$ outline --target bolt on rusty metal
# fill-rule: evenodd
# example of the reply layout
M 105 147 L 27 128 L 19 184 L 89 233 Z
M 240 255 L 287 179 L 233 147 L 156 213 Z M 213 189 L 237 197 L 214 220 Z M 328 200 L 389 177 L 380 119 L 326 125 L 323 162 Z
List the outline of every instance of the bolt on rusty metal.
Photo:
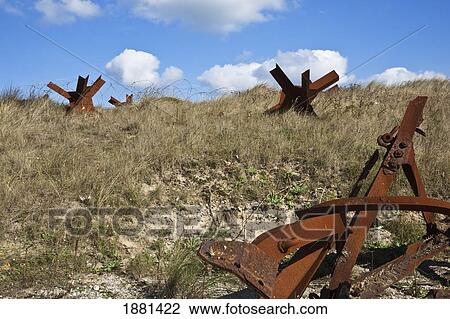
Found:
M 67 112 L 73 112 L 77 113 L 84 112 L 95 112 L 94 104 L 92 99 L 105 83 L 101 76 L 90 86 L 88 86 L 89 76 L 85 78 L 79 76 L 78 79 L 77 86 L 75 91 L 67 91 L 50 81 L 47 86 L 51 89 L 65 98 L 69 100 L 69 104 L 66 108 Z
M 110 100 L 108 102 L 116 107 L 120 107 L 127 106 L 131 105 L 133 102 L 133 94 L 129 95 L 127 93 L 126 98 L 127 99 L 123 102 L 122 102 L 115 98 L 111 96 Z
M 278 104 L 266 111 L 265 114 L 269 114 L 283 113 L 293 109 L 297 112 L 303 114 L 316 115 L 312 106 L 311 103 L 320 92 L 339 81 L 339 75 L 334 70 L 317 80 L 313 82 L 310 79 L 310 70 L 306 70 L 301 77 L 301 86 L 295 86 L 277 63 L 275 69 L 271 70 L 270 73 L 281 87 L 280 99 Z M 337 87 L 333 87 L 332 90 L 337 90 Z
M 450 243 L 450 229 L 448 225 L 438 227 L 435 221 L 435 213 L 450 216 L 450 203 L 428 197 L 415 160 L 413 138 L 415 133 L 423 134 L 419 127 L 423 120 L 422 116 L 427 97 L 419 97 L 409 103 L 401 124 L 390 132 L 378 137 L 379 144 L 386 147 L 387 151 L 375 177 L 364 197 L 358 197 L 362 185 L 377 162 L 379 155 L 376 151 L 366 164 L 349 197 L 320 204 L 305 210 L 296 211 L 299 220 L 294 223 L 278 227 L 262 234 L 251 243 L 232 241 L 205 242 L 200 248 L 197 254 L 206 262 L 231 272 L 257 291 L 264 298 L 294 298 L 302 295 L 329 251 L 335 246 L 338 255 L 329 285 L 323 288 L 320 295 L 312 295 L 313 298 L 347 298 L 351 297 L 373 298 L 378 296 L 388 287 L 414 272 L 422 262 L 435 256 L 447 249 Z M 374 222 L 379 212 L 388 209 L 403 210 L 421 212 L 426 223 L 427 238 L 409 246 L 404 255 L 352 281 L 350 277 L 368 231 Z M 402 168 L 415 195 L 411 197 L 396 197 L 388 196 L 390 190 L 399 173 Z M 347 223 L 347 212 L 355 212 L 349 225 Z

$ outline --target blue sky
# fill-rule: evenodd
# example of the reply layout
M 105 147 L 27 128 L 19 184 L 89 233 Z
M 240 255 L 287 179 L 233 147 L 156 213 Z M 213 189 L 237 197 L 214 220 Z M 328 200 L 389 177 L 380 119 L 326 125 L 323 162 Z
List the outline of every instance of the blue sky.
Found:
M 28 89 L 28 85 L 41 86 L 51 80 L 63 86 L 73 86 L 77 76 L 90 74 L 92 79 L 101 74 L 28 29 L 25 25 L 29 25 L 112 77 L 137 91 L 150 85 L 161 87 L 168 85 L 183 88 L 177 93 L 183 95 L 190 85 L 197 91 L 245 89 L 261 82 L 273 84 L 267 71 L 278 61 L 295 82 L 306 68 L 311 68 L 314 79 L 335 68 L 343 80 L 343 84 L 375 80 L 389 84 L 417 78 L 450 77 L 450 43 L 448 34 L 450 30 L 450 1 L 400 1 L 256 0 L 28 0 L 19 1 L 0 0 L 0 28 L 5 31 L 0 34 L 0 89 L 12 86 Z M 408 34 L 424 25 L 427 27 L 371 62 L 346 75 L 350 70 Z M 97 99 L 104 99 L 112 93 L 120 97 L 126 90 L 106 77 L 108 84 Z

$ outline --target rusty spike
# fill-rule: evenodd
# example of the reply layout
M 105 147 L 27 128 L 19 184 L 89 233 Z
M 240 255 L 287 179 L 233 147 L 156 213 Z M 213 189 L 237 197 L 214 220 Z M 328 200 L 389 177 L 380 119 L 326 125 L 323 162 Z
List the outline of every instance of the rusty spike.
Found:
M 365 299 L 374 298 L 380 295 L 385 289 L 409 275 L 413 273 L 418 266 L 424 261 L 433 257 L 446 250 L 449 246 L 450 242 L 450 238 L 443 234 L 438 234 L 423 242 L 418 242 L 408 246 L 406 253 L 402 256 L 362 276 L 352 284 L 352 295 Z
M 266 114 L 282 113 L 288 111 L 292 108 L 299 113 L 314 115 L 316 115 L 312 107 L 311 103 L 318 94 L 319 92 L 336 83 L 339 79 L 338 74 L 334 71 L 330 72 L 326 75 L 314 82 L 311 82 L 310 77 L 310 70 L 304 71 L 301 78 L 302 86 L 295 86 L 283 71 L 277 63 L 276 66 L 273 70 L 269 71 L 282 89 L 279 103 L 266 111 Z
M 89 88 L 88 86 L 84 94 L 85 97 L 88 98 L 92 99 L 93 97 L 101 88 L 106 82 L 100 76 Z
M 52 82 L 49 82 L 47 86 L 54 91 L 67 99 L 71 99 L 71 95 L 66 91 L 57 85 Z
M 67 92 L 55 84 L 50 82 L 47 86 L 54 91 L 69 100 L 69 105 L 67 108 L 67 112 L 73 112 L 77 113 L 82 112 L 95 112 L 95 110 L 92 99 L 94 95 L 98 92 L 105 83 L 105 81 L 100 77 L 94 82 L 92 86 L 88 86 L 89 76 L 85 78 L 79 76 L 77 83 L 76 91 Z
M 333 70 L 324 76 L 310 84 L 309 89 L 314 91 L 318 91 L 319 92 L 326 89 L 328 87 L 339 81 L 339 75 Z M 330 89 L 334 89 L 337 87 L 335 86 Z
M 111 96 L 109 103 L 115 106 L 115 107 L 128 106 L 132 104 L 133 102 L 133 94 L 129 95 L 127 93 L 125 102 L 122 102 L 115 98 Z
M 76 88 L 76 92 L 80 93 L 80 94 L 84 92 L 87 88 L 88 87 L 89 75 L 85 78 L 84 78 L 81 76 L 78 77 L 77 86 Z
M 273 70 L 270 71 L 271 74 L 280 86 L 281 87 L 283 92 L 286 91 L 288 92 L 294 89 L 295 87 L 294 85 L 281 68 L 277 63 L 276 66 Z

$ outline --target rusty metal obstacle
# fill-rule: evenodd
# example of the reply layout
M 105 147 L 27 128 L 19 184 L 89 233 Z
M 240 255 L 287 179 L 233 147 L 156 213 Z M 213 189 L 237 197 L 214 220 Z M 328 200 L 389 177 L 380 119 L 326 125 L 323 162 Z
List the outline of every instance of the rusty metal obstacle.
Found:
M 110 100 L 108 102 L 116 107 L 128 106 L 132 104 L 133 102 L 133 94 L 129 95 L 127 93 L 126 98 L 127 99 L 123 102 L 122 102 L 115 98 L 111 96 Z
M 51 89 L 65 98 L 69 100 L 69 104 L 66 108 L 67 112 L 73 112 L 77 113 L 84 112 L 94 112 L 95 110 L 92 98 L 101 88 L 105 83 L 101 76 L 90 86 L 88 86 L 89 76 L 85 78 L 79 76 L 78 79 L 77 86 L 75 91 L 67 91 L 52 82 L 50 82 L 47 86 Z
M 376 298 L 387 288 L 412 273 L 424 261 L 448 249 L 450 242 L 450 229 L 448 224 L 441 225 L 436 222 L 436 214 L 450 215 L 450 203 L 428 197 L 415 160 L 413 137 L 416 133 L 425 135 L 419 127 L 423 120 L 423 111 L 428 97 L 418 97 L 409 103 L 401 124 L 378 138 L 379 145 L 387 149 L 385 156 L 368 190 L 363 197 L 358 197 L 363 184 L 378 161 L 379 153 L 375 152 L 366 164 L 348 198 L 339 199 L 320 204 L 308 209 L 295 211 L 299 219 L 296 223 L 278 227 L 262 234 L 251 243 L 235 241 L 211 241 L 203 243 L 198 252 L 199 256 L 207 262 L 233 273 L 265 298 L 295 298 L 303 295 L 310 282 L 331 249 L 336 248 L 337 258 L 329 284 L 321 290 L 320 295 L 311 294 L 310 298 Z M 379 212 L 386 210 L 421 212 L 426 223 L 427 236 L 423 240 L 409 245 L 403 255 L 351 281 L 351 274 L 368 232 Z M 402 169 L 415 196 L 392 197 L 388 193 Z M 354 212 L 350 222 L 346 222 L 348 212 Z
M 265 113 L 269 115 L 283 113 L 292 109 L 301 114 L 316 115 L 311 104 L 317 95 L 322 91 L 339 81 L 339 76 L 334 70 L 319 79 L 313 82 L 310 79 L 310 70 L 306 70 L 301 77 L 301 86 L 295 86 L 283 71 L 279 65 L 277 64 L 275 68 L 270 72 L 282 89 L 280 97 L 279 103 L 268 110 Z

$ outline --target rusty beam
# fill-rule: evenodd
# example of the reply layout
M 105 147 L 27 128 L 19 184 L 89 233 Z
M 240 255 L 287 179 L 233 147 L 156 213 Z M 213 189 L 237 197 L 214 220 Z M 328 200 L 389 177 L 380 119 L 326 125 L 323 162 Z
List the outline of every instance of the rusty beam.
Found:
M 48 85 L 48 87 L 64 97 L 69 100 L 69 104 L 67 108 L 66 107 L 67 112 L 94 112 L 95 110 L 94 105 L 92 99 L 94 95 L 98 92 L 105 83 L 105 81 L 100 77 L 94 82 L 92 86 L 88 86 L 89 76 L 85 78 L 80 76 L 78 78 L 76 89 L 75 91 L 68 92 L 64 90 L 55 84 L 51 82 Z
M 296 213 L 299 218 L 303 219 L 337 213 L 353 211 L 366 211 L 368 215 L 387 210 L 412 211 L 420 212 L 425 211 L 442 214 L 450 216 L 450 203 L 445 201 L 424 197 L 396 196 L 391 197 L 377 196 L 372 197 L 346 198 L 329 201 L 307 209 L 298 211 Z
M 324 90 L 339 81 L 339 75 L 333 70 L 324 76 L 310 84 L 309 89 L 314 91 L 318 91 L 319 92 Z
M 115 106 L 116 107 L 128 106 L 132 104 L 133 102 L 133 94 L 129 95 L 127 93 L 125 102 L 122 102 L 115 98 L 111 96 L 109 103 Z
M 85 90 L 84 96 L 89 99 L 92 99 L 95 94 L 97 94 L 97 93 L 106 82 L 100 77 L 89 87 L 87 87 L 86 92 Z
M 291 298 L 303 294 L 304 290 L 322 261 L 334 239 L 342 235 L 345 229 L 345 219 L 338 215 L 329 215 L 313 219 L 309 219 L 278 227 L 261 235 L 250 244 L 238 242 L 206 242 L 200 247 L 198 254 L 202 259 L 211 264 L 231 272 L 247 284 L 251 286 L 265 298 Z M 303 263 L 293 263 L 279 270 L 284 258 L 294 252 Z M 255 254 L 259 254 L 260 258 L 249 258 Z M 264 271 L 259 270 L 257 266 L 261 266 Z M 237 268 L 236 263 L 241 266 Z
M 384 290 L 407 276 L 412 274 L 419 265 L 424 261 L 438 255 L 449 248 L 450 238 L 443 234 L 438 234 L 423 242 L 419 242 L 408 246 L 406 253 L 400 257 L 362 276 L 352 283 L 352 295 L 357 297 L 366 299 L 378 297 Z
M 405 165 L 410 165 L 415 162 L 413 144 L 412 140 L 417 128 L 423 121 L 423 111 L 427 98 L 425 97 L 419 97 L 409 103 L 402 121 L 398 129 L 392 131 L 391 140 L 385 139 L 386 145 L 388 149 L 383 162 L 369 190 L 366 195 L 368 197 L 379 197 L 386 196 L 392 185 L 396 179 L 400 168 Z M 338 258 L 330 283 L 330 289 L 337 296 L 350 285 L 350 280 L 351 272 L 355 264 L 369 229 L 375 221 L 378 211 L 366 211 L 356 212 L 349 227 L 349 233 L 341 253 Z
M 273 70 L 269 71 L 278 84 L 279 84 L 283 91 L 288 92 L 294 89 L 295 86 L 280 67 L 277 63 L 276 66 Z
M 47 86 L 47 87 L 51 89 L 62 96 L 67 99 L 70 99 L 71 97 L 69 93 L 57 85 L 52 82 L 49 82 Z
M 76 92 L 80 93 L 80 94 L 86 91 L 87 87 L 88 87 L 89 75 L 85 78 L 79 75 L 77 83 Z
M 119 100 L 111 96 L 110 100 L 108 102 L 113 105 L 116 106 L 120 105 L 121 103 Z
M 339 77 L 335 71 L 332 71 L 314 82 L 311 82 L 310 77 L 310 70 L 303 71 L 301 78 L 301 86 L 295 86 L 283 71 L 277 63 L 276 67 L 270 71 L 271 74 L 280 86 L 282 90 L 280 94 L 280 98 L 279 103 L 269 109 L 264 113 L 269 114 L 282 113 L 294 109 L 297 113 L 316 115 L 311 104 L 314 99 L 321 91 L 334 84 L 339 80 Z

